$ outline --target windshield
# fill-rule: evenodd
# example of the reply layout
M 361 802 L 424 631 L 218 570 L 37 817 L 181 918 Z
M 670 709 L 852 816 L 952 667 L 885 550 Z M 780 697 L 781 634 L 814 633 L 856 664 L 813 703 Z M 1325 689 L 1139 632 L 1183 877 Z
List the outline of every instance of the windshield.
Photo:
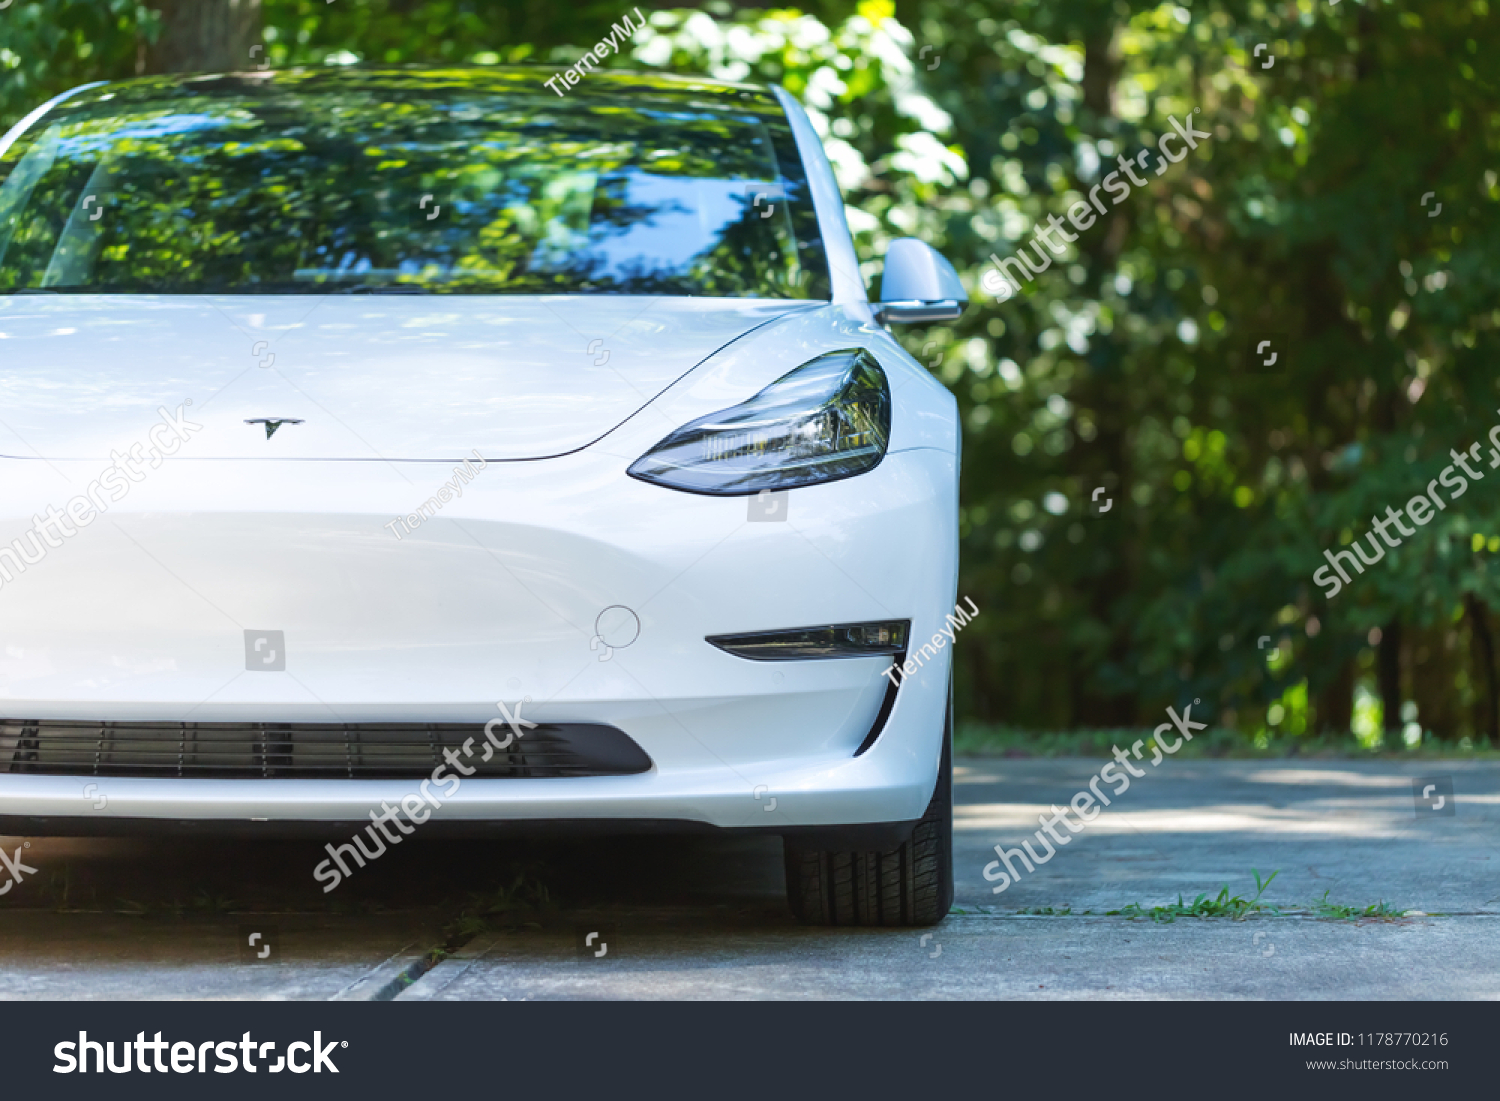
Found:
M 224 294 L 297 293 L 633 294 L 768 298 L 828 298 L 826 264 L 804 173 L 784 113 L 770 94 L 593 75 L 564 99 L 542 86 L 548 73 L 284 73 L 104 86 L 58 104 L 0 157 L 0 292 Z

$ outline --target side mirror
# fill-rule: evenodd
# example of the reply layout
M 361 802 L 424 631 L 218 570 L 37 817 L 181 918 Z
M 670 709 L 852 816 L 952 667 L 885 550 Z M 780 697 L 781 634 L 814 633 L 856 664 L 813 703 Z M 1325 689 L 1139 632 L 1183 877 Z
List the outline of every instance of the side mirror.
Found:
M 940 253 L 916 238 L 903 238 L 892 242 L 886 254 L 876 317 L 883 323 L 899 322 L 948 321 L 958 319 L 969 301 L 954 267 Z

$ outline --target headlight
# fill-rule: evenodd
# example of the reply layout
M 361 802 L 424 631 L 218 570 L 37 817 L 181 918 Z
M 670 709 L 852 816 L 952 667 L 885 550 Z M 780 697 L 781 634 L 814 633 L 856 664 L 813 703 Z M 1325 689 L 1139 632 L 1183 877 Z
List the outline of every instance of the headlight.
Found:
M 824 354 L 782 377 L 744 403 L 698 419 L 667 436 L 628 469 L 629 475 L 652 483 L 701 494 L 731 496 L 831 482 L 867 472 L 882 461 L 889 441 L 891 397 L 885 373 L 870 353 L 858 348 Z

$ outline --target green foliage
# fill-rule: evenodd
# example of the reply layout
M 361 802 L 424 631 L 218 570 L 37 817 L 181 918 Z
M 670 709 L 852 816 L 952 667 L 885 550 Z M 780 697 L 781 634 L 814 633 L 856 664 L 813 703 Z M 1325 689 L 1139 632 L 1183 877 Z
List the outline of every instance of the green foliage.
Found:
M 1410 746 L 1398 739 L 1383 739 L 1377 727 L 1365 743 L 1347 734 L 1269 734 L 1262 731 L 1249 738 L 1235 728 L 1215 727 L 1197 733 L 1191 742 L 1183 742 L 1173 759 L 1233 758 L 1238 759 L 1272 759 L 1276 758 L 1421 760 L 1442 759 L 1497 759 L 1500 750 L 1465 739 L 1455 743 L 1429 739 Z M 954 757 L 1003 758 L 1110 757 L 1114 746 L 1128 747 L 1138 740 L 1151 741 L 1151 728 L 1076 729 L 1046 731 L 967 721 L 956 726 L 953 745 Z
M 147 4 L 126 0 L 22 0 L 0 13 L 0 134 L 40 103 L 72 87 L 96 80 L 118 79 L 135 74 L 138 55 L 158 34 L 158 20 Z
M 973 166 L 999 126 L 987 183 L 953 205 L 948 251 L 1010 253 L 1049 212 L 1060 216 L 1092 186 L 1087 162 L 1148 147 L 1191 109 L 1214 137 L 1114 210 L 1013 301 L 972 311 L 945 342 L 942 370 L 966 411 L 963 590 L 993 614 L 966 633 L 967 713 L 1044 726 L 1144 718 L 1165 703 L 1199 696 L 1218 721 L 1255 730 L 1272 703 L 1295 725 L 1316 726 L 1308 705 L 1365 645 L 1371 628 L 1396 621 L 1448 630 L 1465 592 L 1494 604 L 1494 579 L 1470 534 L 1496 530 L 1496 498 L 1486 482 L 1331 602 L 1310 581 L 1322 552 L 1387 505 L 1401 507 L 1449 462 L 1448 449 L 1483 439 L 1495 422 L 1494 279 L 1481 260 L 1496 238 L 1493 97 L 1497 29 L 1477 4 L 1427 5 L 1417 26 L 1402 5 L 1323 7 L 1294 19 L 1255 4 L 1137 7 L 1126 21 L 1113 9 L 1016 7 L 1004 22 L 972 9 L 978 34 L 940 44 L 953 57 L 930 75 Z M 1282 356 L 1271 374 L 1251 355 L 1261 334 L 1275 334 Z M 1256 645 L 1259 635 L 1288 640 L 1289 652 L 1275 666 Z M 1085 505 L 1097 485 L 1115 499 L 1111 513 L 1091 519 Z M 1253 44 L 1266 41 L 1278 59 L 1269 71 L 1254 66 Z M 1430 189 L 1446 202 L 1436 220 L 1418 201 Z

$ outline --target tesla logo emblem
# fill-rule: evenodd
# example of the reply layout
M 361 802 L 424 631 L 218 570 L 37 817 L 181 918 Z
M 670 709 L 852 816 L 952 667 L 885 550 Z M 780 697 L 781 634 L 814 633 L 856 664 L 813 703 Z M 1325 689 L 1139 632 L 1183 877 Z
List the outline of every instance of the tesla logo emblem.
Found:
M 304 420 L 293 418 L 257 418 L 244 420 L 246 424 L 262 424 L 265 428 L 266 439 L 270 439 L 283 424 L 302 424 Z

